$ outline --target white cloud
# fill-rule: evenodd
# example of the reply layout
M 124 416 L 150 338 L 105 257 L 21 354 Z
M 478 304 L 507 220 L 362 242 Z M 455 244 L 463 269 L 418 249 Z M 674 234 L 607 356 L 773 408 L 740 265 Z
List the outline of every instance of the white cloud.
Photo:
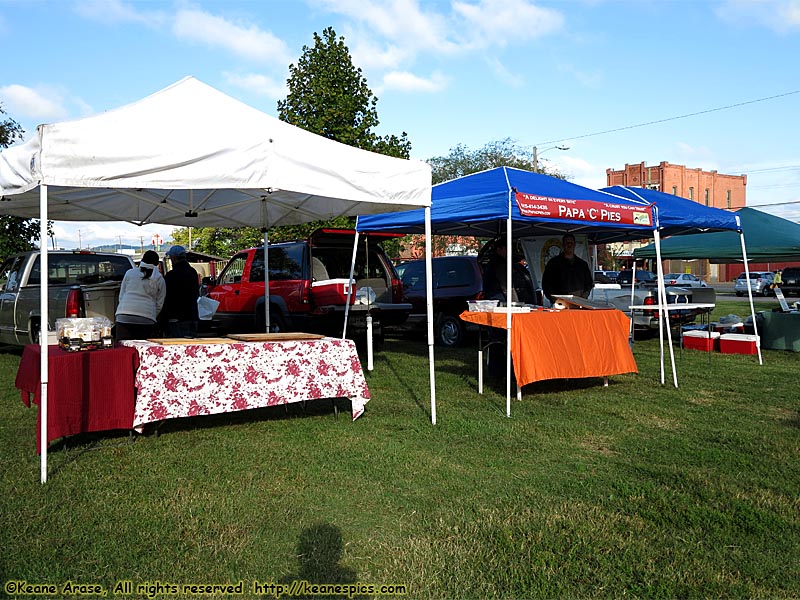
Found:
M 244 74 L 225 72 L 224 76 L 227 82 L 232 85 L 254 94 L 272 99 L 281 99 L 287 95 L 287 89 L 285 81 L 277 81 L 270 77 L 263 75 L 254 73 Z
M 450 3 L 423 3 L 418 0 L 374 0 L 366 3 L 361 0 L 309 0 L 312 6 L 346 17 L 349 22 L 341 32 L 345 36 L 355 64 L 366 70 L 386 70 L 406 73 L 402 81 L 410 82 L 409 76 L 416 60 L 422 55 L 428 58 L 457 56 L 525 43 L 533 39 L 556 32 L 563 27 L 564 19 L 559 11 L 540 7 L 529 0 L 480 0 L 476 2 L 457 1 Z M 514 86 L 520 85 L 521 80 L 503 67 L 499 60 L 491 58 L 489 63 L 500 80 Z M 386 88 L 396 75 L 389 73 Z M 426 81 L 422 76 L 411 76 L 419 81 Z M 422 85 L 419 89 L 429 91 L 430 86 Z
M 800 0 L 726 0 L 718 5 L 715 12 L 721 20 L 744 26 L 756 25 L 766 27 L 780 33 L 786 33 L 800 30 Z
M 714 154 L 711 149 L 706 146 L 694 146 L 684 142 L 679 142 L 675 144 L 677 157 L 679 161 L 691 166 L 691 168 L 700 168 L 704 170 L 713 170 L 718 169 L 718 164 L 714 158 Z
M 440 53 L 450 53 L 457 50 L 457 45 L 448 39 L 452 26 L 444 15 L 431 12 L 423 12 L 417 0 L 389 0 L 366 2 L 359 0 L 320 0 L 316 3 L 332 12 L 341 14 L 348 17 L 361 26 L 359 37 L 384 38 L 387 44 L 396 46 L 404 56 L 414 56 L 421 50 L 430 50 Z
M 569 150 L 548 155 L 548 157 L 559 171 L 568 176 L 570 181 L 579 185 L 593 189 L 598 189 L 606 186 L 606 174 L 605 167 L 599 167 L 582 158 L 575 156 L 569 154 Z
M 172 32 L 180 39 L 199 42 L 213 48 L 221 48 L 246 59 L 262 63 L 286 66 L 291 63 L 292 58 L 285 43 L 276 36 L 253 25 L 246 25 L 233 23 L 223 18 L 199 10 L 183 9 L 176 14 Z
M 503 47 L 518 40 L 529 40 L 553 33 L 563 28 L 564 18 L 560 12 L 552 9 L 540 7 L 527 0 L 482 0 L 477 3 L 453 2 L 454 12 L 464 18 L 468 25 L 467 29 L 472 33 L 479 44 L 486 47 Z
M 136 23 L 151 26 L 158 26 L 164 23 L 168 17 L 161 11 L 140 11 L 130 3 L 126 3 L 121 0 L 77 0 L 74 4 L 74 9 L 77 14 L 89 19 L 109 24 L 120 23 Z
M 501 61 L 495 58 L 491 58 L 487 57 L 485 60 L 497 77 L 500 80 L 513 87 L 521 87 L 524 83 L 524 78 L 518 73 L 510 71 Z
M 62 119 L 67 115 L 67 111 L 64 107 L 62 95 L 53 89 L 45 87 L 32 88 L 16 84 L 0 87 L 0 96 L 6 110 L 10 115 L 14 115 L 15 120 L 29 119 L 38 123 Z
M 402 91 L 423 92 L 436 92 L 441 91 L 447 87 L 447 78 L 442 74 L 437 72 L 432 74 L 430 78 L 423 78 L 408 72 L 394 71 L 384 75 L 382 89 L 389 89 Z
M 602 70 L 587 71 L 577 68 L 570 64 L 563 63 L 558 65 L 558 68 L 561 72 L 566 73 L 571 76 L 582 85 L 589 88 L 598 88 L 604 82 L 604 74 Z

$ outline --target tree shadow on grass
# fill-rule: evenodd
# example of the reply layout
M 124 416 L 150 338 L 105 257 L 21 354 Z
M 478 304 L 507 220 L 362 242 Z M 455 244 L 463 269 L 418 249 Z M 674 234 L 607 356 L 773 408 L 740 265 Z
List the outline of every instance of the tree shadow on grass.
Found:
M 321 523 L 307 528 L 300 533 L 296 553 L 299 565 L 297 573 L 284 576 L 279 582 L 285 585 L 291 585 L 295 582 L 301 582 L 313 585 L 355 585 L 358 581 L 357 571 L 340 564 L 344 548 L 343 538 L 339 528 L 328 523 Z M 301 594 L 292 597 L 301 598 L 367 598 L 344 588 L 337 589 L 333 587 L 326 589 L 300 588 Z

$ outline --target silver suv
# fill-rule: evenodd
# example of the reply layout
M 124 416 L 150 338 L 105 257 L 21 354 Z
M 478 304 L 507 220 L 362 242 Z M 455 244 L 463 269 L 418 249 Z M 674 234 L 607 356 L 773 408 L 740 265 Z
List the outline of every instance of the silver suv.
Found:
M 773 272 L 767 271 L 749 271 L 749 286 L 753 294 L 767 296 L 772 293 L 771 287 L 774 281 L 774 276 Z M 737 296 L 742 296 L 746 294 L 748 285 L 746 272 L 742 272 L 735 281 L 734 289 Z

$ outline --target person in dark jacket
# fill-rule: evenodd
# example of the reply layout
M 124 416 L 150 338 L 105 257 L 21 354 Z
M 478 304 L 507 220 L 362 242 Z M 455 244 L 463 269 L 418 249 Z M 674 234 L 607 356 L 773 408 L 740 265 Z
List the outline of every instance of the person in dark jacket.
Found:
M 587 262 L 582 259 L 575 254 L 576 239 L 572 233 L 565 233 L 562 238 L 562 252 L 548 261 L 543 274 L 542 283 L 544 294 L 553 303 L 553 295 L 572 295 L 587 298 L 594 286 L 593 276 Z
M 199 277 L 194 268 L 188 263 L 185 247 L 178 245 L 173 245 L 164 255 L 171 259 L 172 267 L 164 277 L 166 284 L 166 297 L 161 314 L 161 319 L 167 336 L 176 338 L 183 337 L 193 338 L 197 336 L 198 316 Z

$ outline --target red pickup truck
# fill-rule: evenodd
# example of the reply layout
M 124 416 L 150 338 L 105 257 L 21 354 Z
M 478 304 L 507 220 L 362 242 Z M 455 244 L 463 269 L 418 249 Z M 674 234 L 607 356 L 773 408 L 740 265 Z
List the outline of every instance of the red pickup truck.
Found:
M 271 244 L 268 248 L 269 270 L 270 332 L 299 331 L 341 336 L 343 326 L 355 232 L 351 230 L 319 229 L 307 240 Z M 355 283 L 350 297 L 351 305 L 348 320 L 350 331 L 365 330 L 367 313 L 372 316 L 374 326 L 380 333 L 382 326 L 401 325 L 408 317 L 412 305 L 401 302 L 403 295 L 402 285 L 394 268 L 378 242 L 395 234 L 370 234 L 360 238 L 353 277 Z M 233 256 L 218 278 L 203 278 L 207 295 L 220 303 L 212 321 L 212 329 L 220 333 L 265 331 L 264 251 L 262 246 L 241 251 Z

